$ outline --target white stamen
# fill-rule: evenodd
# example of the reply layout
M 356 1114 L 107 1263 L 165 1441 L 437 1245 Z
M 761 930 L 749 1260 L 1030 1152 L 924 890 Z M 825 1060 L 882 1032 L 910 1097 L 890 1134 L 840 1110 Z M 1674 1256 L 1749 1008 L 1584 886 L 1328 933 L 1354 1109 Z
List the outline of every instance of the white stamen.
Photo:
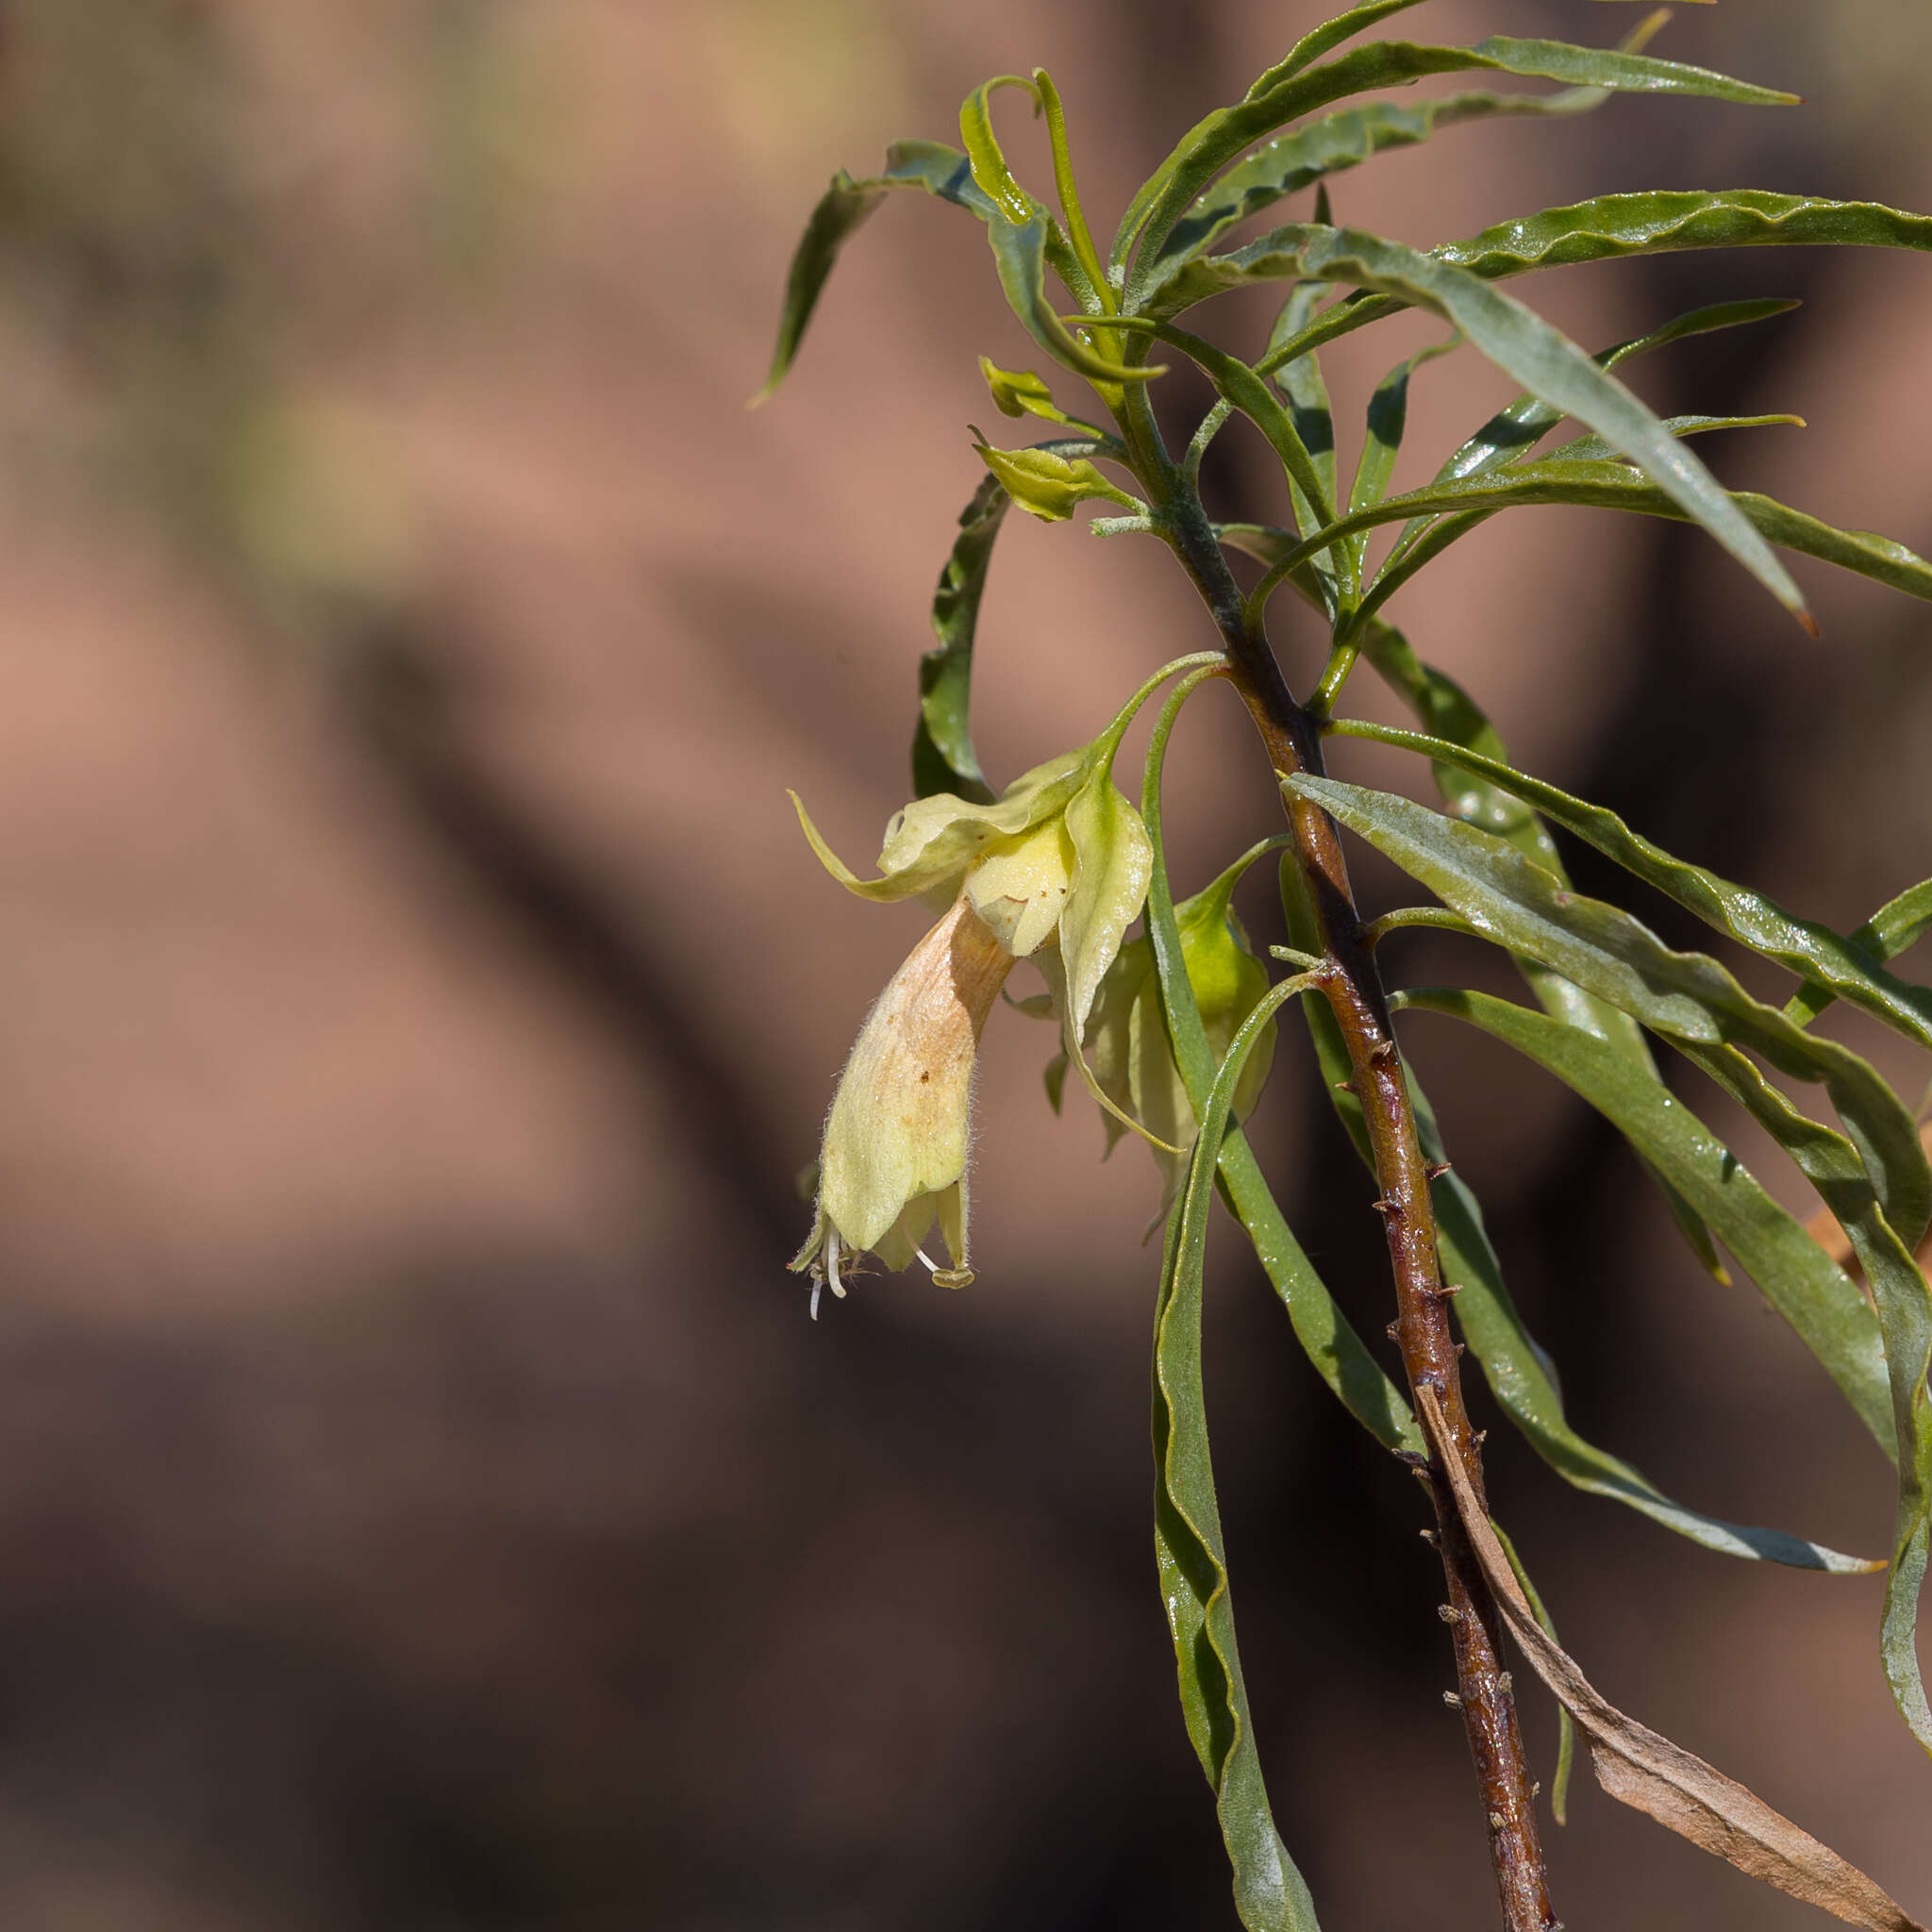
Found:
M 929 1274 L 936 1275 L 939 1272 L 937 1265 L 922 1249 L 915 1249 L 916 1258 L 926 1267 Z
M 823 1280 L 814 1274 L 809 1308 L 810 1319 L 815 1322 L 818 1318 L 820 1297 L 823 1287 Z
M 843 1299 L 846 1292 L 840 1274 L 841 1239 L 836 1229 L 830 1229 L 827 1234 L 824 1255 L 829 1284 L 835 1296 Z

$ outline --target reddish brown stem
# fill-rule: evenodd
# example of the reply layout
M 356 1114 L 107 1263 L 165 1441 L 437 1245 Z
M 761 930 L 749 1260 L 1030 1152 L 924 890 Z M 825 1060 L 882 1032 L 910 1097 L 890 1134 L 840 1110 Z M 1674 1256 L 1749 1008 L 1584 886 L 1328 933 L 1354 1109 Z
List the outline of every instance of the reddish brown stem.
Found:
M 1355 1091 L 1364 1111 L 1395 1285 L 1398 1319 L 1390 1331 L 1399 1344 L 1411 1393 L 1434 1390 L 1463 1464 L 1482 1495 L 1481 1438 L 1472 1428 L 1460 1386 L 1459 1347 L 1451 1335 L 1425 1161 L 1374 956 L 1365 943 L 1335 824 L 1317 807 L 1291 797 L 1287 805 L 1297 854 L 1320 924 L 1326 993 L 1348 1047 Z M 1485 1807 L 1492 1861 L 1507 1932 L 1551 1932 L 1556 1927 L 1511 1682 L 1500 1657 L 1502 1619 L 1465 1535 L 1441 1458 L 1433 1456 L 1416 1470 L 1430 1493 L 1449 1596 L 1443 1613 L 1453 1637 L 1460 1707 Z M 1291 693 L 1269 644 L 1244 627 L 1238 590 L 1204 518 L 1196 524 L 1182 511 L 1170 539 L 1218 623 L 1235 682 L 1279 774 L 1323 773 L 1320 732 Z

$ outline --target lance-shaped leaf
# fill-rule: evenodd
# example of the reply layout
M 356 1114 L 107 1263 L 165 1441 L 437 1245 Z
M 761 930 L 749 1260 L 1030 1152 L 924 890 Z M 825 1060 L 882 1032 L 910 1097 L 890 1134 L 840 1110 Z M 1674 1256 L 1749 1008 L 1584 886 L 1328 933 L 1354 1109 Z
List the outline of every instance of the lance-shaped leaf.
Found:
M 1762 894 L 1675 858 L 1631 829 L 1616 814 L 1515 770 L 1497 756 L 1436 738 L 1374 725 L 1349 724 L 1337 731 L 1420 752 L 1517 797 L 1737 941 L 1851 1000 L 1922 1045 L 1932 1048 L 1932 991 L 1888 972 L 1882 934 L 1848 940 L 1822 924 L 1794 916 Z
M 1273 1287 L 1287 1310 L 1297 1341 L 1329 1390 L 1371 1434 L 1390 1449 L 1414 1453 L 1422 1440 L 1408 1405 L 1338 1307 L 1283 1216 L 1243 1135 L 1231 1128 L 1221 1142 L 1221 1171 L 1230 1210 L 1241 1224 Z M 1155 855 L 1145 910 L 1171 1043 L 1198 1122 L 1216 1071 L 1208 1033 L 1187 973 L 1185 951 L 1166 871 L 1160 786 L 1167 745 L 1183 704 L 1212 672 L 1205 667 L 1200 675 L 1181 680 L 1156 721 L 1146 755 L 1141 814 Z
M 1461 346 L 1460 337 L 1420 350 L 1392 368 L 1374 391 L 1367 411 L 1364 441 L 1347 508 L 1352 515 L 1384 500 L 1406 433 L 1409 384 L 1417 368 Z M 1366 547 L 1365 536 L 1355 542 L 1357 571 Z
M 1447 1163 L 1433 1110 L 1410 1071 L 1409 1089 L 1424 1157 L 1438 1172 L 1430 1184 L 1444 1279 L 1457 1289 L 1452 1305 L 1459 1325 L 1500 1407 L 1544 1461 L 1576 1488 L 1624 1504 L 1688 1539 L 1721 1554 L 1839 1574 L 1857 1574 L 1881 1566 L 1787 1533 L 1732 1524 L 1676 1504 L 1628 1463 L 1588 1441 L 1570 1425 L 1550 1358 L 1529 1333 L 1510 1294 L 1474 1191 Z M 1340 1029 L 1325 999 L 1306 996 L 1302 1003 L 1331 1102 L 1365 1166 L 1373 1173 L 1373 1160 Z M 1305 947 L 1313 936 L 1298 871 L 1283 865 L 1283 899 L 1291 939 Z M 1674 1106 L 1646 1060 L 1641 1068 L 1625 1058 L 1630 1082 L 1648 1081 L 1659 1113 Z M 1611 1059 L 1619 1057 L 1609 1042 L 1590 1037 Z
M 1503 223 L 1465 241 L 1440 245 L 1432 254 L 1491 281 L 1547 267 L 1669 252 L 1754 246 L 1874 246 L 1924 251 L 1932 248 L 1932 218 L 1874 204 L 1746 190 L 1656 192 L 1608 195 Z M 1313 320 L 1301 337 L 1280 346 L 1284 356 L 1300 354 L 1398 311 L 1407 304 L 1399 294 L 1374 295 Z M 1248 249 L 1191 263 L 1179 272 L 1180 281 L 1200 277 L 1203 295 L 1230 284 L 1209 267 L 1265 250 L 1266 237 Z
M 994 798 L 974 749 L 969 724 L 972 670 L 976 624 L 993 544 L 1010 500 L 997 478 L 989 473 L 959 518 L 959 532 L 935 591 L 930 619 L 937 645 L 923 655 L 920 669 L 920 716 L 911 749 L 913 793 L 917 799 L 944 792 L 987 805 Z
M 791 265 L 775 347 L 767 381 L 753 402 L 762 402 L 777 389 L 791 365 L 820 295 L 845 240 L 874 213 L 891 189 L 916 189 L 966 209 L 983 221 L 991 220 L 994 206 L 973 179 L 969 158 L 959 150 L 931 142 L 904 142 L 890 146 L 882 174 L 858 181 L 841 169 L 812 213 Z
M 1493 36 L 1474 47 L 1459 48 L 1389 42 L 1370 43 L 1324 65 L 1305 69 L 1197 123 L 1137 194 L 1117 235 L 1113 259 L 1122 263 L 1138 238 L 1141 254 L 1127 280 L 1125 307 L 1139 310 L 1163 275 L 1158 258 L 1168 236 L 1208 185 L 1246 149 L 1295 120 L 1353 94 L 1405 84 L 1438 73 L 1493 72 L 1609 90 L 1705 96 L 1750 105 L 1791 105 L 1797 97 L 1681 63 L 1553 42 Z
M 1802 596 L 1763 539 L 1697 458 L 1672 436 L 1645 406 L 1584 351 L 1521 303 L 1468 273 L 1401 244 L 1356 230 L 1304 226 L 1279 229 L 1253 249 L 1191 265 L 1169 290 L 1169 296 L 1220 263 L 1241 265 L 1237 281 L 1266 265 L 1278 275 L 1307 275 L 1394 293 L 1446 319 L 1486 357 L 1525 387 L 1596 432 L 1639 467 L 1669 499 L 1707 530 L 1788 607 L 1807 623 Z M 1379 508 L 1361 515 L 1382 521 Z
M 1792 1078 L 1824 1085 L 1868 1168 L 1888 1218 L 1909 1244 L 1921 1239 L 1932 1215 L 1932 1178 L 1910 1113 L 1870 1064 L 1843 1045 L 1809 1035 L 1776 1009 L 1753 999 L 1722 964 L 1706 955 L 1672 951 L 1643 924 L 1620 908 L 1568 891 L 1504 841 L 1395 795 L 1296 774 L 1283 780 L 1291 791 L 1318 804 L 1424 884 L 1480 933 L 1512 951 L 1529 954 L 1675 1042 L 1745 1045 Z
M 1341 44 L 1391 16 L 1420 4 L 1422 0 L 1368 0 L 1313 28 L 1292 46 L 1283 60 L 1262 73 L 1252 84 L 1245 98 L 1251 100 L 1265 95 Z
M 1507 751 L 1490 721 L 1461 686 L 1436 667 L 1422 662 L 1401 632 L 1376 621 L 1364 630 L 1364 654 L 1382 677 L 1403 697 L 1433 736 L 1506 765 Z M 1502 837 L 1567 887 L 1568 874 L 1541 818 L 1522 800 L 1460 767 L 1436 759 L 1431 773 L 1445 806 L 1454 816 Z M 1636 1021 L 1535 960 L 1514 955 L 1514 960 L 1542 1008 L 1554 1017 L 1607 1040 L 1650 1078 L 1658 1077 L 1645 1035 Z M 1722 1283 L 1729 1279 L 1702 1221 L 1665 1178 L 1652 1170 L 1679 1228 L 1706 1269 Z
M 1433 480 L 1438 484 L 1487 473 L 1523 457 L 1562 421 L 1562 413 L 1534 395 L 1525 393 L 1495 414 L 1444 463 Z M 1680 315 L 1659 328 L 1598 353 L 1595 359 L 1607 371 L 1613 371 L 1623 363 L 1695 336 L 1752 324 L 1790 312 L 1800 305 L 1790 298 L 1764 298 L 1703 307 Z
M 1889 1457 L 1896 1455 L 1896 1435 L 1883 1339 L 1877 1319 L 1857 1288 L 1689 1108 L 1636 1071 L 1607 1043 L 1529 1008 L 1482 993 L 1456 989 L 1406 989 L 1391 997 L 1397 1011 L 1440 1013 L 1474 1024 L 1541 1064 L 1604 1115 L 1639 1152 L 1684 1191 L 1760 1291 L 1816 1357 Z
M 1156 1541 L 1161 1589 L 1174 1646 L 1183 1708 L 1191 1740 L 1214 1792 L 1241 1920 L 1253 1932 L 1316 1932 L 1313 1903 L 1275 1828 L 1266 1794 L 1236 1641 L 1225 1554 L 1209 1456 L 1201 1360 L 1201 1313 L 1206 1239 L 1218 1166 L 1218 1152 L 1247 1057 L 1297 981 L 1288 981 L 1266 996 L 1241 1028 L 1203 1101 L 1200 1134 L 1178 1213 L 1171 1224 L 1155 1333 L 1153 1429 L 1157 1473 Z
M 1844 1138 L 1802 1114 L 1737 1048 L 1685 1048 L 1690 1057 L 1744 1105 L 1814 1184 L 1846 1231 L 1870 1284 L 1885 1345 L 1898 1444 L 1898 1492 L 1892 1557 L 1881 1633 L 1881 1659 L 1896 1704 L 1914 1736 L 1932 1753 L 1932 1720 L 1916 1649 L 1918 1608 L 1932 1526 L 1932 1396 L 1926 1381 L 1932 1371 L 1932 1286 L 1886 1219 L 1857 1150 Z
M 1513 465 L 1462 482 L 1430 486 L 1363 513 L 1365 524 L 1450 511 L 1411 541 L 1395 548 L 1356 613 L 1356 623 L 1364 624 L 1427 563 L 1501 509 L 1535 505 L 1600 508 L 1675 521 L 1689 521 L 1675 504 L 1621 462 L 1578 463 L 1553 458 Z M 1841 530 L 1767 496 L 1733 491 L 1730 501 L 1768 542 L 1835 565 L 1922 599 L 1932 598 L 1932 566 L 1903 544 L 1876 533 Z M 1319 533 L 1324 548 L 1335 537 L 1333 529 Z M 1284 563 L 1292 567 L 1300 560 L 1291 555 Z
M 1539 1676 L 1573 1716 L 1590 1742 L 1595 1774 L 1605 1791 L 1755 1877 L 1871 1932 L 1924 1932 L 1875 1882 L 1739 1784 L 1668 1739 L 1631 1719 L 1602 1697 L 1569 1656 L 1544 1631 L 1515 1576 L 1457 1451 L 1434 1391 L 1424 1391 L 1423 1410 L 1464 1528 L 1512 1637 Z
M 1844 941 L 1856 956 L 1888 961 L 1912 945 L 1932 926 L 1932 879 L 1925 880 L 1896 896 L 1852 934 Z M 1808 1024 L 1832 1004 L 1838 995 L 1830 988 L 1814 982 L 1800 990 L 1787 1006 L 1787 1013 L 1801 1024 Z
M 1501 117 L 1560 117 L 1590 111 L 1610 99 L 1611 89 L 1576 86 L 1550 95 L 1468 91 L 1408 107 L 1385 101 L 1334 114 L 1270 142 L 1239 161 L 1196 200 L 1161 244 L 1156 268 L 1202 251 L 1228 230 L 1287 196 L 1387 150 L 1424 143 L 1443 128 Z M 1281 66 L 1261 76 L 1248 93 L 1251 100 L 1266 94 L 1340 42 L 1374 22 L 1362 19 L 1357 26 L 1307 51 L 1324 28 L 1298 46 Z M 1621 43 L 1620 52 L 1639 53 L 1670 16 L 1658 8 Z M 1371 10 L 1379 18 L 1418 1 L 1393 0 L 1393 4 Z M 1349 16 L 1329 25 L 1345 27 Z

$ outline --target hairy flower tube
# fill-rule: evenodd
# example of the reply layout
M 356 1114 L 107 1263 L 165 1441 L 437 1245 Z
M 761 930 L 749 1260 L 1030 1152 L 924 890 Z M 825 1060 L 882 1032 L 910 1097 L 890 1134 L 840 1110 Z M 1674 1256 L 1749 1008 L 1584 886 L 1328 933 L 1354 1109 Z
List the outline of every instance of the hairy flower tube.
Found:
M 974 1065 L 980 1030 L 1015 961 L 1033 957 L 1050 984 L 1067 1040 L 1079 1041 L 1097 991 L 1145 897 L 1152 852 L 1143 824 L 1110 778 L 1119 724 L 1092 745 L 1035 767 L 989 805 L 941 793 L 908 804 L 889 824 L 876 879 L 858 879 L 827 847 L 793 795 L 807 837 L 830 873 L 858 896 L 888 902 L 918 897 L 948 908 L 893 975 L 868 1016 L 838 1087 L 824 1130 L 814 1227 L 791 1267 L 810 1274 L 814 1316 L 823 1286 L 839 1295 L 868 1255 L 895 1271 L 919 1258 L 941 1287 L 970 1283 L 966 1182 Z M 922 1249 L 937 1219 L 952 1265 L 940 1269 Z

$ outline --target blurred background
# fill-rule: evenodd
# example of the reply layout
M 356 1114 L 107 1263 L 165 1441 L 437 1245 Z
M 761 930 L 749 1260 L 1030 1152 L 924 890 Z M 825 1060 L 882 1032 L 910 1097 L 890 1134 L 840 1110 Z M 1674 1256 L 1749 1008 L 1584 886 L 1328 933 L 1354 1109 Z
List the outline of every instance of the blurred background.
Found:
M 1208 1795 L 1183 1736 L 1151 1560 L 1145 1355 L 1154 1294 L 1152 1164 L 1041 1096 L 1046 1031 L 1003 1011 L 982 1055 L 973 1290 L 872 1277 L 814 1327 L 785 1264 L 808 1219 L 793 1191 L 850 1038 L 921 920 L 841 894 L 796 837 L 785 785 L 857 862 L 901 798 L 929 591 L 978 473 L 965 425 L 992 420 L 974 357 L 1034 363 L 958 211 L 899 196 L 851 246 L 787 391 L 751 415 L 793 238 L 834 166 L 865 172 L 895 136 L 952 137 L 958 97 L 988 74 L 1049 64 L 1065 92 L 1088 207 L 1111 213 L 1175 137 L 1314 24 L 1318 0 L 7 0 L 0 7 L 0 1897 L 11 1924 L 55 1931 L 1224 1927 L 1234 1923 Z M 1419 649 L 1474 689 L 1524 764 L 1610 802 L 1662 842 L 1844 927 L 1932 866 L 1932 616 L 1865 583 L 1803 568 L 1826 634 L 1809 643 L 1711 547 L 1669 527 L 1549 510 L 1491 524 L 1395 607 Z M 1224 1222 L 1213 1263 L 1208 1364 L 1243 1646 L 1278 1820 L 1333 1927 L 1495 1922 L 1415 1486 L 1340 1415 Z M 1424 1019 L 1411 1043 L 1579 1424 L 1698 1507 L 1879 1552 L 1890 1519 L 1882 1460 L 1753 1289 L 1705 1277 L 1615 1138 L 1498 1050 Z M 1874 1656 L 1880 1585 L 1733 1566 L 1561 1485 L 1496 1427 L 1491 1487 L 1570 1643 L 1609 1696 L 1753 1784 L 1924 1912 L 1932 1901 L 1932 1774 L 1891 1712 Z M 1917 0 L 1738 0 L 1684 11 L 1657 49 L 1803 91 L 1802 112 L 1623 100 L 1583 122 L 1465 129 L 1333 184 L 1339 215 L 1423 244 L 1610 187 L 1754 185 L 1932 207 L 1932 18 Z M 1706 444 L 1724 477 L 1932 550 L 1932 269 L 1918 258 L 1774 251 L 1558 272 L 1522 290 L 1593 348 L 1734 294 L 1802 295 L 1795 317 L 1647 360 L 1632 378 L 1659 409 L 1800 411 L 1814 425 Z M 1210 639 L 1163 552 L 1009 519 L 982 619 L 977 739 L 994 782 L 1092 733 L 1147 669 Z M 1557 1901 L 1573 1924 L 1785 1928 L 1816 1923 L 1578 1783 L 1568 1831 L 1550 1831 Z M 1366 1186 L 1329 1127 L 1306 1052 L 1286 1041 L 1256 1134 L 1295 1225 L 1361 1331 L 1379 1337 L 1388 1291 Z M 1274 823 L 1266 777 L 1232 706 L 1209 695 L 1185 720 L 1169 777 L 1177 883 L 1189 890 Z M 1466 351 L 1418 377 L 1401 482 L 1421 480 L 1509 391 Z M 1571 0 L 1440 0 L 1404 29 L 1615 39 L 1634 11 Z M 1435 331 L 1410 322 L 1353 339 L 1331 362 L 1345 456 L 1374 377 Z M 1264 450 L 1229 430 L 1209 473 L 1226 514 L 1281 515 Z M 1476 952 L 1409 940 L 1396 976 L 1495 975 Z M 1282 602 L 1276 638 L 1304 686 L 1316 641 Z M 1216 326 L 1253 351 L 1269 310 L 1227 302 Z M 1740 1129 L 1739 1148 L 1794 1208 L 1815 1206 Z M 1015 162 L 1043 181 L 1043 145 L 1007 102 Z M 1924 1068 L 1845 1022 L 1914 1095 Z M 1711 943 L 1671 908 L 1624 893 L 1678 942 Z M 1355 750 L 1342 770 L 1406 785 L 1422 774 Z M 1555 1719 L 1529 1697 L 1529 1740 L 1548 1777 Z M 1201 396 L 1177 374 L 1160 405 L 1179 424 Z

